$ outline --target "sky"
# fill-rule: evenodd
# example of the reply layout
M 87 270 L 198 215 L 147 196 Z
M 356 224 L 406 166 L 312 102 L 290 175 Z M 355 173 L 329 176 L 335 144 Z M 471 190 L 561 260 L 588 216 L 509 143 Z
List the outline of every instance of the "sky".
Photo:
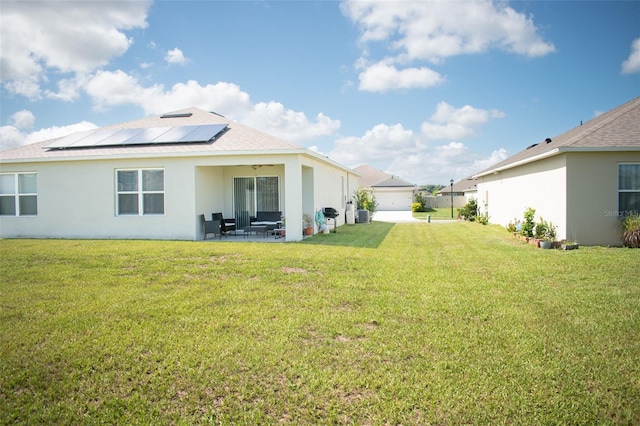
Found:
M 191 107 L 202 108 L 321 153 L 350 168 L 365 164 L 417 184 L 448 184 L 478 172 L 534 143 L 562 133 L 640 95 L 640 1 L 482 1 L 462 0 L 410 1 L 368 0 L 320 1 L 0 1 L 0 149 L 7 149 L 80 131 Z

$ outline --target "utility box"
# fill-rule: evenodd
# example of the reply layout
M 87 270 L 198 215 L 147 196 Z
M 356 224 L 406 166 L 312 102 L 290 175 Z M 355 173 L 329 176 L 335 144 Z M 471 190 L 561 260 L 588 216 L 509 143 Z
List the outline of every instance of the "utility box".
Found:
M 369 218 L 369 211 L 367 210 L 357 210 L 356 221 L 359 223 L 369 223 L 370 219 Z

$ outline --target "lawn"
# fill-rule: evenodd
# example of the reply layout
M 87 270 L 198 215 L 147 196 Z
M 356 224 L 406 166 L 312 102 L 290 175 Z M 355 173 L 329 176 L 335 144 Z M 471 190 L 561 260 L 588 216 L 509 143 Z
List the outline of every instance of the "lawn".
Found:
M 414 218 L 418 219 L 427 220 L 427 216 L 430 216 L 431 220 L 452 220 L 451 213 L 451 208 L 427 208 L 425 212 L 414 212 L 413 214 Z M 457 218 L 457 207 L 454 210 L 454 218 Z
M 300 243 L 7 240 L 0 240 L 0 424 L 579 424 L 640 424 L 640 316 L 639 249 L 584 247 L 574 251 L 542 250 L 516 240 L 501 227 L 464 223 L 438 224 L 392 224 L 376 222 L 339 227 L 337 234 L 315 236 Z

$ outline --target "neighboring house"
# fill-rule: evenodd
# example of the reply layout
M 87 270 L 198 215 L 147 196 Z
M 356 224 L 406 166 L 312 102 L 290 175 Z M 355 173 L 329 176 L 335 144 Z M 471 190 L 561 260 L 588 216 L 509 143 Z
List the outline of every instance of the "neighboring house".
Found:
M 371 189 L 375 196 L 377 204 L 376 210 L 383 211 L 409 211 L 413 202 L 417 187 L 413 184 L 397 176 L 391 175 L 367 165 L 360 165 L 353 170 L 360 175 L 360 187 Z
M 505 225 L 516 219 L 522 219 L 524 210 L 529 207 L 536 209 L 535 221 L 542 217 L 558 226 L 558 238 L 573 240 L 586 245 L 621 245 L 619 218 L 627 214 L 640 213 L 640 96 L 559 136 L 546 139 L 475 175 L 478 180 L 478 203 L 482 213 L 488 214 L 490 222 Z
M 454 197 L 463 197 L 468 202 L 472 198 L 477 198 L 477 179 L 473 177 L 469 177 L 453 183 L 453 189 L 451 186 L 447 186 L 436 192 L 436 196 L 450 196 L 451 192 L 453 192 Z
M 258 211 L 281 211 L 286 218 L 286 241 L 302 240 L 303 213 L 314 217 L 317 210 L 328 206 L 344 211 L 349 194 L 358 187 L 358 175 L 348 168 L 312 151 L 232 121 L 217 114 L 194 108 L 158 115 L 0 152 L 0 238 L 86 238 L 198 240 L 204 238 L 200 215 L 204 213 L 209 221 L 213 212 L 222 212 L 225 218 L 234 218 L 241 222 Z M 345 223 L 343 214 L 338 219 L 338 225 Z

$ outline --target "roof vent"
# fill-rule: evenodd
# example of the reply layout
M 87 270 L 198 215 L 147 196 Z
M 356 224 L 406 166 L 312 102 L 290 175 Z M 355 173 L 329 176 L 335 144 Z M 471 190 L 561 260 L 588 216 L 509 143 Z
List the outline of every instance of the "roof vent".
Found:
M 163 119 L 166 118 L 184 118 L 191 117 L 192 115 L 192 113 L 188 112 L 190 113 L 182 113 L 168 114 L 164 114 L 159 117 Z
M 546 138 L 545 141 L 547 144 L 552 142 L 552 139 L 550 138 Z
M 537 143 L 535 144 L 533 144 L 527 147 L 526 149 L 530 149 L 538 145 Z

